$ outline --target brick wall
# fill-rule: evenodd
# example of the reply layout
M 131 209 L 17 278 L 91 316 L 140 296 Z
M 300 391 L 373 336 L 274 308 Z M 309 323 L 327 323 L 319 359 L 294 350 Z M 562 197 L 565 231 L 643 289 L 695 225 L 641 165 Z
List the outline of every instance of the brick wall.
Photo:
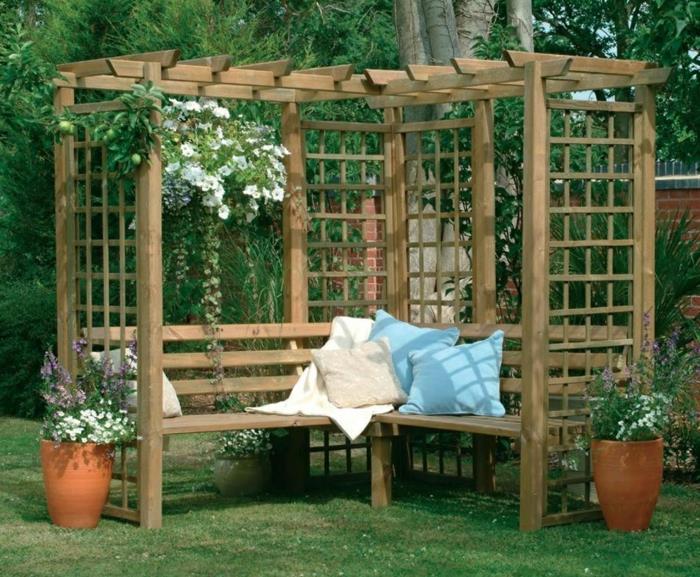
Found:
M 700 232 L 700 163 L 658 162 L 656 169 L 656 193 L 657 221 L 674 218 L 679 215 L 688 212 L 692 220 L 691 231 Z M 700 314 L 700 294 L 690 297 L 685 310 L 688 316 L 694 317 Z

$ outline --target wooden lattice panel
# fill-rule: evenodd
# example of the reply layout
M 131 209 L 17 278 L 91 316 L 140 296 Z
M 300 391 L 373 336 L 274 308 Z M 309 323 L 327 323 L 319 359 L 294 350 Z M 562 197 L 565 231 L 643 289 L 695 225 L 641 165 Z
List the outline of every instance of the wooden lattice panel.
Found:
M 471 208 L 472 173 L 470 152 L 473 118 L 446 121 L 404 124 L 399 129 L 405 136 L 405 188 L 404 207 L 408 257 L 408 301 L 411 320 L 424 323 L 469 322 L 473 319 L 471 239 L 472 235 Z
M 387 189 L 385 185 L 386 161 L 384 151 L 384 137 L 391 129 L 389 125 L 331 122 L 302 122 L 305 160 L 305 187 L 308 215 L 307 237 L 308 267 L 309 321 L 329 320 L 338 315 L 366 316 L 377 308 L 387 308 L 387 261 L 389 248 L 387 242 Z
M 549 451 L 557 476 L 549 479 L 549 487 L 561 494 L 561 513 L 570 512 L 569 486 L 583 484 L 583 489 L 575 494 L 589 502 L 591 474 L 589 457 L 576 447 L 576 436 L 590 427 L 589 414 L 583 399 L 584 386 L 603 365 L 619 369 L 624 365 L 633 345 L 633 324 L 635 285 L 641 282 L 640 272 L 634 268 L 635 221 L 638 217 L 634 164 L 635 152 L 634 116 L 637 106 L 633 103 L 604 103 L 558 100 L 548 100 L 549 154 L 549 258 L 550 324 L 562 326 L 561 340 L 550 342 L 550 350 L 561 355 L 561 363 L 550 369 L 550 392 L 549 417 L 560 420 L 560 433 L 557 439 L 550 439 Z M 584 361 L 573 364 L 574 356 Z
M 135 331 L 128 332 L 126 326 L 136 326 L 136 194 L 134 180 L 121 178 L 108 170 L 107 148 L 101 142 L 91 140 L 89 133 L 81 129 L 70 143 L 71 154 L 67 173 L 71 175 L 72 185 L 69 189 L 69 288 L 75 316 L 75 336 L 84 335 L 91 351 L 94 345 L 104 350 L 121 349 L 123 358 L 126 347 L 135 337 Z M 136 476 L 129 470 L 134 468 L 135 445 L 121 448 L 113 478 L 118 501 L 107 505 L 105 510 L 133 520 L 138 518 L 135 509 L 129 507 L 136 499 Z M 102 338 L 98 340 L 94 332 L 99 328 Z M 119 327 L 117 333 L 109 328 Z
M 73 280 L 75 288 L 75 310 L 78 314 L 77 325 L 78 331 L 86 336 L 89 346 L 93 344 L 93 328 L 122 327 L 118 343 L 110 343 L 110 331 L 105 330 L 102 345 L 106 349 L 125 346 L 135 336 L 126 334 L 125 327 L 136 324 L 136 242 L 135 219 L 135 187 L 132 180 L 119 178 L 107 170 L 107 151 L 101 142 L 91 141 L 88 133 L 78 135 L 73 144 L 73 161 L 74 165 L 72 209 L 73 217 Z

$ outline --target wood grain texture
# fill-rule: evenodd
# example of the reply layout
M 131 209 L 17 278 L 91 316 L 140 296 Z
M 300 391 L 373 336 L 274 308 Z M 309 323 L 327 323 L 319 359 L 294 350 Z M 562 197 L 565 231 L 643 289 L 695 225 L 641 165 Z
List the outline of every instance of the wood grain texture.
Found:
M 149 157 L 149 163 L 144 163 L 139 169 L 137 177 L 137 271 L 138 361 L 138 432 L 140 439 L 138 450 L 139 466 L 138 480 L 140 521 L 142 526 L 148 528 L 159 528 L 162 523 L 162 448 L 163 421 L 162 414 L 162 313 L 162 233 L 161 200 L 161 152 L 160 143 L 158 139 Z M 144 80 L 157 81 L 160 77 L 160 64 L 148 62 L 144 69 Z M 153 111 L 150 121 L 160 124 L 160 113 Z
M 520 529 L 525 530 L 539 529 L 546 511 L 547 441 L 546 420 L 548 405 L 548 312 L 549 302 L 548 259 L 549 249 L 547 128 L 544 80 L 540 73 L 541 65 L 538 60 L 525 63 L 525 141 L 529 144 L 525 147 L 524 164 L 523 237 L 523 303 L 522 307 L 523 341 L 522 381 L 523 379 L 520 491 Z

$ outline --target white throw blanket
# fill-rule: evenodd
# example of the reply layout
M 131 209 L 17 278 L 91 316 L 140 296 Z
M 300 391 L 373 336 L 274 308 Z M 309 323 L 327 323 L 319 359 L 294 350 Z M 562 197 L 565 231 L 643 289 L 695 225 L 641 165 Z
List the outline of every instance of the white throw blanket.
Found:
M 271 414 L 317 416 L 325 416 L 331 419 L 348 438 L 354 440 L 361 434 L 370 422 L 373 415 L 393 411 L 393 405 L 376 405 L 359 408 L 337 408 L 329 401 L 324 381 L 313 362 L 312 362 L 303 372 L 291 392 L 287 400 L 258 407 L 247 408 L 246 411 Z M 360 319 L 349 317 L 335 317 L 332 323 L 330 337 L 321 349 L 328 350 L 349 349 L 367 341 L 374 322 L 369 319 Z

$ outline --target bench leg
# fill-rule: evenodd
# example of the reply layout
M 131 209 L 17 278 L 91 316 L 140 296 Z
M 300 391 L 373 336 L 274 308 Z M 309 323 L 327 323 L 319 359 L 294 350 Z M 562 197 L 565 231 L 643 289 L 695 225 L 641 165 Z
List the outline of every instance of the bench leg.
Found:
M 475 487 L 477 492 L 490 493 L 495 491 L 495 469 L 496 437 L 479 434 L 473 434 L 473 474 L 475 482 Z
M 378 508 L 387 506 L 391 504 L 392 494 L 392 441 L 391 437 L 371 437 L 372 446 L 371 451 L 371 495 L 372 507 Z
M 287 433 L 289 433 L 287 450 L 284 455 L 284 477 L 286 490 L 290 493 L 298 495 L 305 491 L 310 472 L 309 453 L 309 429 L 303 428 L 290 428 Z
M 403 435 L 394 438 L 392 444 L 392 458 L 396 479 L 406 480 L 409 476 L 410 470 L 410 448 L 408 435 Z

